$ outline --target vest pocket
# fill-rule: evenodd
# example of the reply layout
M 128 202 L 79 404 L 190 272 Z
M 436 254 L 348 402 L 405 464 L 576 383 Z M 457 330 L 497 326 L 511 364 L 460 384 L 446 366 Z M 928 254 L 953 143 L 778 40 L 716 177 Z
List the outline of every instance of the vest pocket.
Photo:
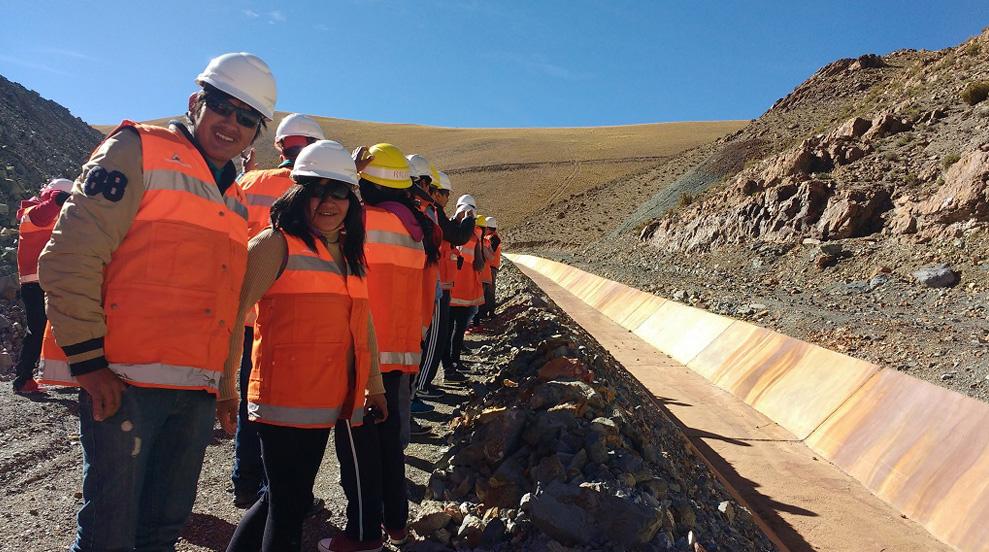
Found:
M 149 252 L 150 258 L 147 277 L 149 282 L 186 289 L 212 290 L 217 289 L 230 289 L 229 283 L 222 281 L 222 268 L 230 263 L 230 250 L 229 239 L 225 234 L 188 224 L 162 221 L 152 222 L 152 241 L 153 253 Z

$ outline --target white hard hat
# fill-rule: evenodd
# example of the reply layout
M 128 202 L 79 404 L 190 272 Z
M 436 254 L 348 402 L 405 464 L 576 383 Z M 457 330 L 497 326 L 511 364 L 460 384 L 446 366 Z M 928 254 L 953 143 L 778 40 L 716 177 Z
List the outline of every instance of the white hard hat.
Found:
M 331 140 L 320 140 L 305 147 L 300 153 L 295 162 L 291 173 L 292 177 L 307 176 L 331 179 L 355 185 L 359 184 L 355 163 L 345 148 L 340 144 Z
M 256 55 L 241 52 L 224 54 L 212 59 L 204 70 L 196 78 L 195 82 L 199 85 L 208 84 L 244 102 L 259 112 L 265 118 L 269 120 L 273 119 L 276 100 L 276 87 L 274 78 L 268 65 Z
M 451 182 L 449 177 L 446 173 L 442 171 L 438 171 L 439 181 L 437 187 L 442 190 L 452 192 L 452 187 Z
M 469 205 L 472 209 L 476 209 L 476 201 L 473 196 L 469 194 L 466 194 L 459 197 L 456 204 L 458 207 L 462 205 Z
M 497 220 L 492 216 L 488 216 L 486 219 L 485 223 L 487 228 L 492 229 L 497 229 Z
M 321 127 L 317 121 L 303 114 L 293 113 L 283 118 L 276 130 L 275 142 L 277 143 L 289 136 L 302 136 L 316 139 L 317 140 L 324 140 L 325 136 Z
M 430 164 L 426 158 L 418 154 L 406 155 L 409 164 L 411 177 L 431 177 Z
M 46 188 L 64 192 L 70 193 L 72 189 L 74 183 L 70 180 L 63 178 L 55 178 L 48 183 L 45 187 Z

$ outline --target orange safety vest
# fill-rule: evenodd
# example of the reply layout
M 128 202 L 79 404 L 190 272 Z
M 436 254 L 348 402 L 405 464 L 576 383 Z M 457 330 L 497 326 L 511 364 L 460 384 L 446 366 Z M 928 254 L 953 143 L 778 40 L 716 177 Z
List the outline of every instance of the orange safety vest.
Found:
M 422 243 L 414 239 L 397 216 L 384 209 L 372 206 L 365 206 L 367 232 L 365 253 L 368 264 L 368 288 L 378 347 L 381 372 L 398 371 L 413 373 L 418 371 L 421 356 L 422 322 L 422 296 L 425 260 L 425 254 Z
M 239 182 L 244 192 L 248 211 L 248 235 L 250 239 L 270 225 L 270 209 L 273 203 L 287 190 L 295 183 L 291 178 L 291 167 L 264 170 L 254 170 L 243 174 Z
M 221 196 L 211 171 L 198 149 L 179 131 L 125 121 L 109 136 L 128 126 L 137 130 L 141 138 L 145 192 L 132 224 L 104 271 L 103 300 L 107 329 L 103 347 L 110 369 L 132 386 L 207 391 L 216 394 L 228 352 L 231 331 L 240 327 L 235 319 L 247 258 L 247 211 L 240 186 L 234 183 Z
M 454 276 L 457 269 L 457 261 L 458 255 L 456 250 L 448 241 L 443 240 L 440 245 L 439 276 L 441 289 L 446 290 L 452 290 L 454 283 Z
M 490 263 L 491 268 L 500 269 L 501 265 L 501 248 L 500 243 L 497 248 L 492 248 L 494 252 L 494 255 Z M 488 240 L 490 247 L 491 245 L 491 240 L 493 236 L 489 235 L 486 239 Z
M 39 364 L 41 375 L 38 382 L 49 385 L 78 386 L 78 381 L 71 375 L 66 355 L 56 343 L 51 327 L 51 323 L 47 322 L 45 327 Z
M 32 210 L 37 209 L 37 204 L 26 209 L 19 226 L 19 233 L 17 253 L 17 259 L 19 279 L 20 283 L 38 282 L 38 259 L 45 245 L 50 239 L 57 217 L 48 226 L 38 226 L 33 223 L 28 215 Z
M 451 307 L 468 307 L 483 304 L 484 300 L 483 289 L 481 285 L 480 275 L 473 267 L 474 253 L 479 237 L 479 231 L 476 229 L 469 241 L 455 249 L 459 251 L 459 256 L 463 258 L 460 268 L 455 270 L 453 287 L 451 291 Z
M 371 365 L 368 330 L 368 287 L 364 279 L 343 273 L 322 242 L 317 240 L 317 253 L 310 250 L 300 238 L 284 234 L 289 249 L 285 270 L 259 301 L 252 357 L 253 363 L 248 390 L 248 411 L 251 420 L 272 425 L 305 428 L 332 428 L 339 417 L 345 417 L 356 423 L 362 422 L 364 393 Z M 352 356 L 357 373 L 351 374 L 349 360 Z

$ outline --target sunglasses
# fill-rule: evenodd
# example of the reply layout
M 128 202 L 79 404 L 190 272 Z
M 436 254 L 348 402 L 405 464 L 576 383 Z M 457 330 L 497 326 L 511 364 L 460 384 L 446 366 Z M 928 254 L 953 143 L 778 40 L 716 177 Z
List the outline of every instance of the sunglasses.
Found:
M 317 183 L 306 184 L 306 189 L 311 197 L 318 197 L 322 200 L 329 198 L 340 200 L 347 199 L 352 192 L 351 186 L 341 183 L 334 182 L 324 185 Z
M 229 99 L 207 94 L 204 99 L 206 106 L 212 111 L 222 117 L 227 117 L 232 113 L 236 113 L 236 120 L 239 125 L 253 130 L 258 128 L 261 122 L 262 116 L 258 112 L 251 108 L 245 108 L 236 106 L 231 103 Z

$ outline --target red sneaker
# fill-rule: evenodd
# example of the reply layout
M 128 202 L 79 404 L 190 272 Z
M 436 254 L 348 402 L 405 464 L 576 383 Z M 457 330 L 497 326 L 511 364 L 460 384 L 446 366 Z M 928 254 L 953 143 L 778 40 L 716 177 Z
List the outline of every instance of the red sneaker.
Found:
M 319 552 L 378 552 L 382 550 L 383 546 L 383 540 L 379 538 L 375 540 L 361 541 L 357 541 L 350 538 L 343 532 L 339 532 L 335 537 L 319 540 L 318 547 Z
M 36 380 L 30 379 L 23 384 L 18 388 L 14 388 L 14 392 L 18 394 L 25 395 L 42 394 L 45 392 L 39 385 Z

